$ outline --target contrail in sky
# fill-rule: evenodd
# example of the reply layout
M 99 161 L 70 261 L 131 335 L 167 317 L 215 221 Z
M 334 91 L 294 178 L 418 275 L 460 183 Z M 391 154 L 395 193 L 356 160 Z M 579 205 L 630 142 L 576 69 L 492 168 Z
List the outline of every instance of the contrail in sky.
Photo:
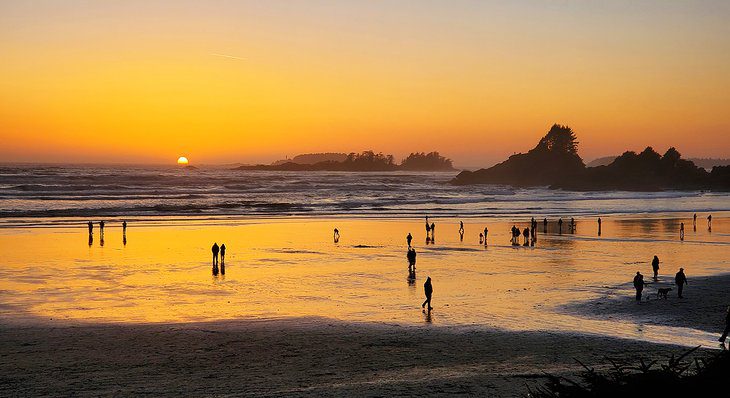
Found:
M 227 58 L 239 60 L 246 60 L 246 58 L 243 58 L 229 55 L 214 53 L 209 54 L 213 56 L 214 56 Z

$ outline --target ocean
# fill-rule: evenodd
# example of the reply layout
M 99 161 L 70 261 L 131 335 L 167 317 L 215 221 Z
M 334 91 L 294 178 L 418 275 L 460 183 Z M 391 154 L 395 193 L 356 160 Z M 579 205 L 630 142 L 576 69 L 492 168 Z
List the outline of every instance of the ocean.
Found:
M 5 166 L 0 167 L 0 217 L 6 223 L 27 219 L 48 218 L 60 223 L 65 219 L 132 217 L 147 219 L 169 216 L 229 217 L 328 216 L 395 218 L 420 217 L 427 214 L 435 217 L 494 218 L 511 218 L 537 215 L 541 217 L 575 217 L 599 215 L 626 215 L 652 213 L 694 212 L 700 213 L 730 211 L 730 194 L 692 191 L 636 192 L 574 192 L 536 188 L 521 189 L 495 185 L 452 186 L 448 182 L 457 174 L 452 172 L 388 172 L 382 173 L 241 171 L 226 169 L 188 169 L 173 167 L 89 166 Z

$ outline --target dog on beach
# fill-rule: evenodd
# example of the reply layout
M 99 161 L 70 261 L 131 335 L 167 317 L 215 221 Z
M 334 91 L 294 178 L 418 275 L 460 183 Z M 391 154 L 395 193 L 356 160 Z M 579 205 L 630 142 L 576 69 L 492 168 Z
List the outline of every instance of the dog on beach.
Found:
M 657 293 L 657 297 L 658 299 L 661 298 L 667 299 L 667 296 L 668 292 L 672 290 L 672 288 L 659 288 Z

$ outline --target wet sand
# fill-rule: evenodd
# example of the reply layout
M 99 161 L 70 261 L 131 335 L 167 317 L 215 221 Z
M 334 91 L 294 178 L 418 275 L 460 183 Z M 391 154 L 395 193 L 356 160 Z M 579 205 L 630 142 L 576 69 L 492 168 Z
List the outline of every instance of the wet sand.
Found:
M 0 270 L 0 396 L 196 395 L 213 396 L 406 396 L 429 394 L 462 394 L 500 396 L 525 396 L 527 384 L 540 383 L 542 372 L 573 374 L 581 369 L 574 358 L 591 365 L 600 364 L 605 356 L 630 359 L 680 352 L 695 344 L 714 349 L 728 299 L 729 218 L 717 217 L 714 231 L 691 231 L 683 243 L 675 236 L 680 218 L 639 217 L 633 218 L 604 217 L 602 237 L 597 236 L 594 219 L 579 220 L 578 234 L 558 233 L 553 222 L 534 247 L 512 247 L 506 234 L 514 220 L 467 220 L 464 242 L 456 235 L 458 220 L 437 219 L 437 242 L 425 243 L 422 220 L 364 220 L 342 219 L 260 220 L 141 223 L 130 224 L 125 241 L 113 222 L 108 223 L 104 245 L 97 233 L 88 244 L 85 226 L 52 228 L 0 228 L 0 251 L 5 255 Z M 660 283 L 644 290 L 651 300 L 635 304 L 630 280 L 638 269 L 649 279 L 653 253 L 662 259 Z M 690 283 L 681 302 L 673 289 L 668 300 L 656 300 L 656 286 L 670 286 L 678 266 L 685 267 Z M 210 245 L 214 241 L 227 243 L 226 274 L 211 275 Z M 404 236 L 412 231 L 418 254 L 416 281 L 407 279 Z M 420 311 L 425 277 L 434 278 L 434 311 L 430 317 Z M 487 224 L 491 230 L 489 246 L 478 245 L 477 235 Z M 338 226 L 343 237 L 337 244 L 332 241 L 332 226 Z
M 730 302 L 730 274 L 703 277 L 688 277 L 688 285 L 685 285 L 682 300 L 678 297 L 673 275 L 660 275 L 657 282 L 646 276 L 645 281 L 653 283 L 644 288 L 642 302 L 637 303 L 634 297 L 622 293 L 616 293 L 616 289 L 607 289 L 607 295 L 591 300 L 569 304 L 563 307 L 566 312 L 597 319 L 624 319 L 629 318 L 640 324 L 690 328 L 702 330 L 719 335 L 724 328 L 725 314 Z M 657 291 L 659 287 L 672 288 L 666 300 L 657 296 Z M 621 288 L 633 288 L 630 282 Z
M 638 355 L 655 357 L 680 352 L 685 348 L 649 344 L 635 341 L 546 332 L 508 332 L 476 328 L 424 326 L 420 327 L 350 323 L 322 318 L 279 320 L 226 321 L 207 323 L 135 325 L 52 325 L 0 326 L 0 396 L 107 396 L 111 395 L 198 396 L 417 396 L 427 394 L 457 394 L 503 396 L 525 396 L 528 386 L 542 382 L 541 373 L 572 374 L 580 369 L 573 357 L 590 364 L 600 363 L 603 357 L 634 358 Z

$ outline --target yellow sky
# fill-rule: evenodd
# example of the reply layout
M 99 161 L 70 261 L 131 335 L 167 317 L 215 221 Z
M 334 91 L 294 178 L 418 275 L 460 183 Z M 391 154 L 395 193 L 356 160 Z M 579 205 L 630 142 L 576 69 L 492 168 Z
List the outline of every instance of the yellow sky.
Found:
M 304 152 L 377 150 L 402 156 L 409 152 L 438 150 L 462 165 L 486 165 L 514 152 L 527 150 L 556 122 L 572 126 L 581 140 L 581 154 L 587 159 L 652 145 L 660 151 L 675 145 L 685 156 L 730 157 L 730 8 L 727 2 L 612 2 L 609 6 L 582 2 L 363 2 L 336 1 L 286 2 L 100 2 L 66 1 L 62 2 L 2 2 L 0 10 L 0 161 L 149 162 L 173 164 L 183 154 L 193 163 L 266 162 Z

